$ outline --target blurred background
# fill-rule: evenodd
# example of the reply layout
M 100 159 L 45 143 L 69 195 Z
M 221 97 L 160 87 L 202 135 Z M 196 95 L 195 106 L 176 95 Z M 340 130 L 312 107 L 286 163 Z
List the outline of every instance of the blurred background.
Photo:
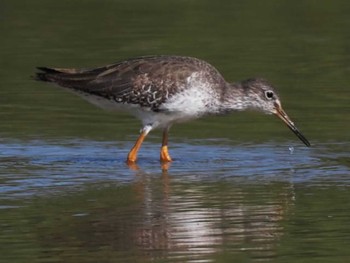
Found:
M 211 63 L 224 75 L 227 80 L 233 82 L 256 76 L 264 77 L 275 85 L 282 98 L 286 110 L 309 138 L 313 141 L 349 140 L 349 89 L 347 84 L 349 72 L 349 31 L 348 6 L 341 1 L 301 1 L 297 3 L 290 1 L 222 1 L 215 3 L 211 1 L 95 1 L 5 1 L 1 2 L 1 60 L 0 133 L 12 137 L 85 136 L 95 138 L 102 136 L 111 139 L 120 138 L 139 127 L 138 121 L 123 115 L 107 114 L 68 93 L 41 83 L 37 83 L 31 79 L 37 66 L 76 67 L 94 67 L 112 63 L 128 58 L 146 55 L 172 54 L 198 57 Z M 214 132 L 217 136 L 237 140 L 267 140 L 294 139 L 278 121 L 259 114 L 242 113 L 220 118 L 209 119 L 212 128 L 202 137 Z M 208 118 L 197 122 L 176 127 L 178 137 L 188 136 L 198 137 L 190 132 L 199 127 L 206 131 Z M 127 122 L 127 127 L 119 129 L 121 122 Z M 257 134 L 252 123 L 262 131 Z M 215 125 L 222 127 L 219 134 Z

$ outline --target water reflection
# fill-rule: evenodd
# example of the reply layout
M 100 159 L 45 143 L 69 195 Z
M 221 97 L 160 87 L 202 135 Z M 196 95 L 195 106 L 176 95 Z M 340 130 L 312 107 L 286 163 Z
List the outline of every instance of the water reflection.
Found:
M 136 244 L 145 251 L 152 254 L 156 251 L 166 250 L 167 257 L 181 259 L 191 259 L 191 262 L 200 262 L 204 259 L 212 258 L 226 251 L 230 254 L 239 253 L 248 253 L 249 257 L 261 260 L 270 259 L 275 253 L 276 242 L 281 236 L 283 232 L 282 221 L 293 202 L 293 196 L 292 189 L 289 184 L 280 184 L 268 186 L 267 189 L 276 188 L 273 192 L 265 193 L 266 187 L 236 185 L 214 182 L 202 184 L 196 183 L 183 183 L 181 178 L 175 179 L 165 172 L 162 176 L 161 190 L 154 186 L 157 179 L 152 179 L 148 176 L 143 174 L 137 184 L 136 190 L 142 204 L 142 224 L 134 229 L 135 233 L 132 234 Z M 259 193 L 261 200 L 255 199 L 250 192 Z
M 226 253 L 230 256 L 243 255 L 257 261 L 267 261 L 277 254 L 276 247 L 284 231 L 281 222 L 287 215 L 293 204 L 293 196 L 289 184 L 272 184 L 267 186 L 226 184 L 217 182 L 209 182 L 204 184 L 183 182 L 164 174 L 161 178 L 139 173 L 139 179 L 130 185 L 104 189 L 92 189 L 63 197 L 36 201 L 33 205 L 36 209 L 35 214 L 40 216 L 40 220 L 29 218 L 28 232 L 32 243 L 37 245 L 44 254 L 43 258 L 59 259 L 65 262 L 82 262 L 90 257 L 100 257 L 104 261 L 108 256 L 126 262 L 168 260 L 182 262 L 213 262 L 217 256 Z

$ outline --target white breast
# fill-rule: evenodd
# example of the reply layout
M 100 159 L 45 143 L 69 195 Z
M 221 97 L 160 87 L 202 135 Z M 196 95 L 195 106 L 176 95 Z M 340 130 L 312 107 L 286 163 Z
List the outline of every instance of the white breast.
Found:
M 200 72 L 194 72 L 191 76 L 187 78 L 187 86 L 183 88 L 178 88 L 182 91 L 174 95 L 165 103 L 160 108 L 170 112 L 179 113 L 185 118 L 187 116 L 191 118 L 199 117 L 207 113 L 213 113 L 217 111 L 219 107 L 218 96 L 216 90 L 211 87 L 209 83 L 202 80 L 206 79 L 202 77 Z

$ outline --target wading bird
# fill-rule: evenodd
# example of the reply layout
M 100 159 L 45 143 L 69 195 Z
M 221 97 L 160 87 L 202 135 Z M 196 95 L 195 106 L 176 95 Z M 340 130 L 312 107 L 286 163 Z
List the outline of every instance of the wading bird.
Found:
M 168 152 L 168 135 L 170 127 L 175 123 L 187 121 L 211 114 L 225 114 L 229 112 L 251 109 L 256 109 L 268 114 L 275 114 L 293 131 L 306 146 L 310 146 L 309 142 L 299 131 L 282 108 L 280 99 L 271 84 L 264 79 L 254 78 L 235 83 L 228 83 L 214 67 L 205 61 L 196 58 L 176 56 L 150 56 L 130 59 L 114 64 L 92 69 L 57 68 L 37 67 L 41 71 L 36 74 L 36 80 L 54 83 L 79 95 L 95 105 L 108 110 L 125 110 L 141 120 L 143 127 L 137 140 L 127 157 L 127 163 L 132 164 L 136 162 L 138 152 L 142 143 L 149 132 L 157 127 L 163 129 L 163 135 L 160 156 L 161 163 L 173 161 Z

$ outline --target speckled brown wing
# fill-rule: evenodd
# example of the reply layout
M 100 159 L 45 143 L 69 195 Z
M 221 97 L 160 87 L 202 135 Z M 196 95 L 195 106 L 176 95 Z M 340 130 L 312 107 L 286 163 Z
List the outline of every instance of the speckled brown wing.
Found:
M 81 92 L 100 96 L 119 103 L 134 104 L 150 108 L 155 111 L 159 110 L 159 106 L 174 94 L 186 88 L 186 80 L 193 72 L 207 70 L 209 75 L 214 72 L 219 75 L 215 69 L 205 62 L 197 59 L 187 57 L 165 56 L 157 56 L 155 57 L 145 57 L 133 59 L 99 68 L 91 69 L 76 69 L 38 68 L 43 72 L 37 73 L 37 80 L 53 82 L 61 86 Z
M 36 79 L 38 80 L 52 82 L 60 86 L 70 89 L 107 98 L 111 96 L 117 96 L 122 93 L 127 93 L 132 91 L 133 87 L 133 79 L 137 76 L 137 72 L 133 70 L 132 63 L 128 61 L 127 61 L 98 68 L 90 69 L 70 69 L 56 68 L 38 67 L 38 69 L 42 71 L 36 74 Z

